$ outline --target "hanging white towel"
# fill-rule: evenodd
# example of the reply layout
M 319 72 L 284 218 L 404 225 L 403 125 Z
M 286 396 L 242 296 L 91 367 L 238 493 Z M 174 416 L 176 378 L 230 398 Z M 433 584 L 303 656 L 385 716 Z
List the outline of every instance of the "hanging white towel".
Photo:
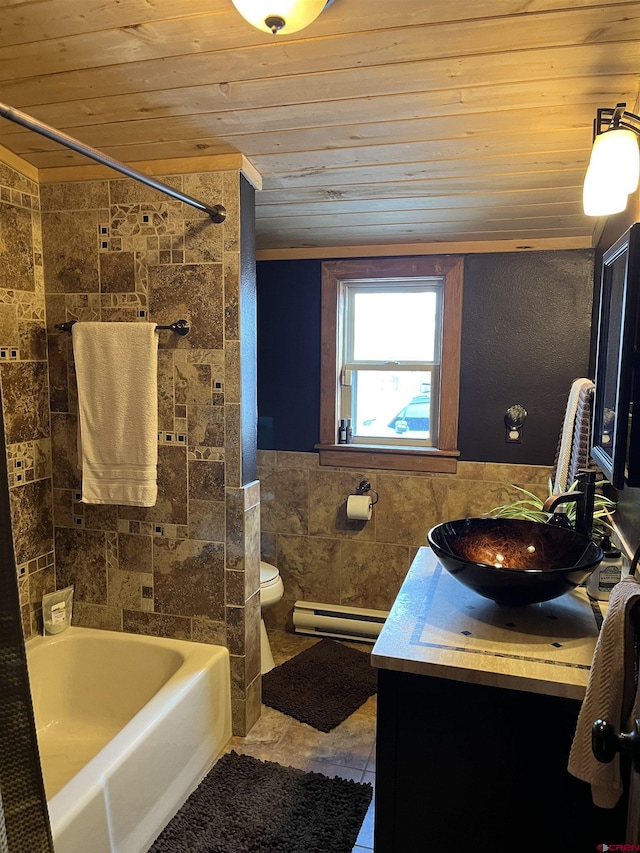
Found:
M 640 584 L 630 577 L 617 584 L 611 593 L 608 610 L 597 641 L 585 697 L 582 704 L 570 753 L 568 769 L 572 775 L 590 784 L 594 804 L 603 808 L 614 808 L 623 792 L 620 770 L 619 754 L 615 756 L 612 762 L 605 764 L 599 762 L 593 754 L 591 744 L 591 731 L 593 723 L 599 719 L 607 720 L 619 730 L 627 725 L 626 717 L 631 711 L 635 694 L 634 675 L 635 658 L 634 653 L 634 628 L 629 617 L 630 608 L 640 599 Z
M 567 484 L 570 485 L 577 480 L 578 473 L 582 470 L 594 470 L 598 479 L 602 479 L 603 476 L 590 456 L 592 433 L 592 402 L 595 388 L 595 384 L 591 381 L 583 383 L 578 396 L 570 463 L 568 467 Z
M 82 499 L 83 503 L 143 506 L 154 506 L 157 498 L 157 367 L 158 337 L 153 323 L 77 322 L 71 327 L 77 380 L 79 417 L 78 456 L 82 477 Z
M 558 457 L 556 463 L 556 473 L 554 484 L 553 493 L 558 494 L 567 490 L 573 484 L 568 482 L 568 474 L 571 458 L 576 416 L 581 389 L 586 385 L 592 384 L 588 378 L 577 378 L 572 384 L 567 402 Z

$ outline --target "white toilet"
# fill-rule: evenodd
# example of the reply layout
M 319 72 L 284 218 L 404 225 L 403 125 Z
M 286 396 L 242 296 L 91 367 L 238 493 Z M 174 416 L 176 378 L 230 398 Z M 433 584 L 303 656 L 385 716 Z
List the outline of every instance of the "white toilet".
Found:
M 260 565 L 260 596 L 261 610 L 274 605 L 280 601 L 284 593 L 283 583 L 277 568 L 261 560 Z M 263 618 L 261 618 L 261 673 L 266 674 L 275 666 Z

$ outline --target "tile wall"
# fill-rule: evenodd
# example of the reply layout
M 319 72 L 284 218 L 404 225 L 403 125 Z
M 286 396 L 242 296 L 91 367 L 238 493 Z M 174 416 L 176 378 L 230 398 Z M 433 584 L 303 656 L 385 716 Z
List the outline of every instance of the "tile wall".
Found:
M 192 196 L 224 204 L 228 215 L 224 224 L 213 224 L 207 215 L 129 179 L 42 186 L 41 194 L 51 395 L 56 572 L 58 586 L 75 584 L 75 624 L 228 645 L 232 656 L 234 731 L 242 734 L 260 714 L 258 537 L 259 485 L 242 486 L 240 432 L 240 265 L 239 172 L 231 171 L 169 177 L 164 181 Z M 159 423 L 158 503 L 152 508 L 83 505 L 80 501 L 76 454 L 77 409 L 71 336 L 55 332 L 55 324 L 66 320 L 147 321 L 168 324 L 183 317 L 192 324 L 186 338 L 160 331 L 158 391 Z
M 0 850 L 53 851 L 37 753 L 29 749 L 35 735 L 28 682 L 20 633 L 20 615 L 25 636 L 30 636 L 37 626 L 42 593 L 54 590 L 50 427 L 47 378 L 45 310 L 39 192 L 35 182 L 0 162 L 0 374 L 15 563 L 6 552 L 6 542 L 10 542 L 9 531 L 3 528 L 3 552 L 0 556 L 2 574 L 0 598 L 2 711 L 0 729 L 0 788 Z M 16 566 L 18 570 L 18 589 L 14 586 Z M 15 609 L 18 591 L 20 612 Z
M 297 599 L 383 610 L 390 608 L 418 548 L 427 543 L 427 532 L 432 526 L 448 519 L 481 515 L 500 505 L 522 497 L 511 484 L 524 487 L 545 498 L 550 467 L 468 462 L 459 462 L 457 475 L 373 471 L 318 466 L 318 454 L 276 451 L 258 451 L 258 472 L 261 485 L 262 559 L 279 566 L 285 590 L 281 603 L 265 612 L 268 627 L 288 627 L 293 606 Z M 353 521 L 346 518 L 346 500 L 362 479 L 367 479 L 380 495 L 369 522 Z
M 41 600 L 43 593 L 55 590 L 51 463 L 51 432 L 49 416 L 42 237 L 39 191 L 37 183 L 0 162 L 0 380 L 2 391 L 15 557 L 17 564 L 24 631 L 28 638 L 41 627 Z
M 74 624 L 225 644 L 231 651 L 234 734 L 244 734 L 260 713 L 259 594 L 259 483 L 242 483 L 240 312 L 240 174 L 236 170 L 168 177 L 166 182 L 191 195 L 225 205 L 228 219 L 220 226 L 201 213 L 131 180 L 111 180 L 41 186 L 0 163 L 0 380 L 2 384 L 15 546 L 26 636 L 41 632 L 41 594 L 74 584 Z M 187 338 L 160 332 L 158 391 L 159 429 L 158 501 L 154 508 L 91 506 L 80 503 L 80 482 L 76 465 L 77 404 L 71 336 L 55 331 L 55 324 L 66 320 L 145 321 L 167 324 L 184 317 L 192 323 Z

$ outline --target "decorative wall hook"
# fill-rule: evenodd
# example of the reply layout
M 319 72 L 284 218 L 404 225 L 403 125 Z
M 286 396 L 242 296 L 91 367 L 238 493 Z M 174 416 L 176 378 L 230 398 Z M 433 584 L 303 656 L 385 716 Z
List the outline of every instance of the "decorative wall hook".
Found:
M 522 443 L 521 435 L 524 424 L 528 414 L 525 408 L 519 404 L 515 404 L 505 411 L 504 420 L 506 428 L 505 442 L 509 443 Z
M 378 492 L 371 488 L 371 483 L 367 480 L 362 480 L 357 487 L 356 492 L 363 495 L 366 493 L 371 492 L 375 495 L 375 500 L 372 501 L 372 507 L 379 501 L 379 497 Z

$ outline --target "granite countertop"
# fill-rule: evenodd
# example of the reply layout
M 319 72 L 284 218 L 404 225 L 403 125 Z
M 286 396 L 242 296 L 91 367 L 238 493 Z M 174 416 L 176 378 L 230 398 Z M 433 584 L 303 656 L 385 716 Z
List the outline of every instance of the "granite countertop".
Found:
M 585 692 L 598 633 L 604 617 L 606 602 L 591 601 L 582 587 L 551 601 L 522 607 L 505 607 L 484 598 L 451 576 L 428 546 L 419 550 L 372 651 L 372 664 L 379 668 L 582 700 Z

